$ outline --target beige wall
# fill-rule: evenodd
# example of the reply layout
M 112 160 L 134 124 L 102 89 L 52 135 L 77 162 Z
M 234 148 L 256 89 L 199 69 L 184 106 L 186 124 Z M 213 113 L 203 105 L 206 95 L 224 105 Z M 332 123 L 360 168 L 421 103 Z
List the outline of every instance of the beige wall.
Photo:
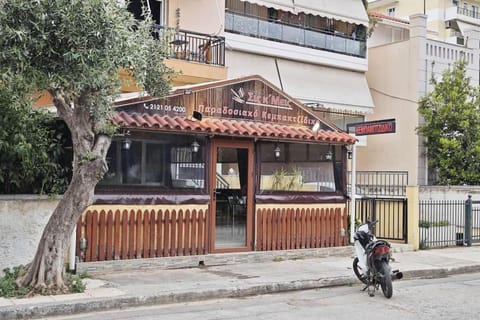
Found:
M 180 8 L 180 21 L 179 25 L 180 29 L 191 30 L 201 33 L 218 35 L 223 32 L 223 27 L 225 12 L 225 1 L 221 0 L 171 0 L 168 2 L 167 15 L 167 25 L 171 27 L 176 27 L 176 20 L 175 13 L 177 8 Z
M 25 195 L 4 195 L 0 197 L 0 277 L 2 276 L 4 268 L 10 268 L 31 262 L 34 256 L 43 231 L 47 222 L 59 202 L 45 196 Z
M 357 170 L 381 170 L 409 171 L 409 184 L 416 184 L 415 177 L 417 176 L 418 140 L 415 129 L 418 125 L 417 104 L 417 72 L 415 58 L 419 59 L 409 41 L 405 41 L 387 46 L 376 47 L 369 50 L 369 69 L 367 77 L 375 107 L 374 114 L 367 116 L 367 121 L 392 118 L 396 118 L 396 134 L 372 135 L 367 137 L 367 147 L 357 147 Z

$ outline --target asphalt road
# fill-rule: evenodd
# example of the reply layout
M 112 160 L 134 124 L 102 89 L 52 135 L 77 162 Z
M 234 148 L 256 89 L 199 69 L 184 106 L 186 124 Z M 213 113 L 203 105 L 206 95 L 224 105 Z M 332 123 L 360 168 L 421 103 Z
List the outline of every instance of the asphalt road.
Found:
M 400 320 L 478 319 L 480 314 L 480 273 L 473 273 L 438 279 L 399 281 L 394 282 L 394 291 L 392 299 L 386 299 L 380 291 L 373 297 L 369 297 L 367 293 L 361 291 L 361 286 L 341 287 L 248 297 L 249 298 L 214 300 L 199 302 L 124 309 L 120 310 L 63 317 L 52 317 L 43 319 L 58 320 L 74 319 L 91 320 L 95 319 L 108 320 L 149 320 L 154 319 L 170 320 L 250 319 L 274 320 L 309 319 L 332 319 L 339 320 L 364 319 L 373 320 L 377 319 Z

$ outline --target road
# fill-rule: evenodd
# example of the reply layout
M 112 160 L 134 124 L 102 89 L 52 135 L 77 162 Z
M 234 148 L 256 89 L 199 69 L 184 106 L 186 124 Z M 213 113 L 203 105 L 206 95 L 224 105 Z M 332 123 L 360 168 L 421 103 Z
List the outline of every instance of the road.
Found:
M 386 299 L 380 291 L 373 297 L 369 297 L 367 293 L 361 291 L 361 286 L 341 287 L 266 295 L 235 299 L 227 299 L 136 308 L 129 308 L 120 310 L 63 317 L 43 318 L 51 320 L 64 320 L 68 319 L 85 320 L 99 319 L 104 320 L 145 320 L 160 319 L 164 320 L 259 319 L 265 320 L 318 319 L 333 319 L 337 320 L 368 319 L 409 320 L 478 319 L 480 312 L 480 273 L 454 276 L 440 279 L 399 281 L 394 282 L 394 293 L 392 299 Z

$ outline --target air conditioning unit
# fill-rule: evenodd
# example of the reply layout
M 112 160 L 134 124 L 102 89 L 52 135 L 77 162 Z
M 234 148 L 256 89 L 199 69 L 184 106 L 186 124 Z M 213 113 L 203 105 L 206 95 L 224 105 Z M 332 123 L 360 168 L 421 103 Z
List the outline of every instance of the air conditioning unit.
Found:
M 445 28 L 450 29 L 448 28 L 452 28 L 452 21 L 445 21 Z

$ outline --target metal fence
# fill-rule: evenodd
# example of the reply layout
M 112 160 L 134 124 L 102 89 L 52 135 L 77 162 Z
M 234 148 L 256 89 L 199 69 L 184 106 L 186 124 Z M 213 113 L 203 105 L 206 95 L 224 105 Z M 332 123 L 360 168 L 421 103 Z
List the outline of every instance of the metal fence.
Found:
M 391 240 L 398 240 L 406 243 L 407 241 L 408 228 L 407 199 L 397 198 L 363 198 L 356 200 L 355 205 L 356 220 L 358 220 L 362 222 L 378 220 L 378 223 L 375 228 L 375 235 L 379 238 Z M 348 202 L 348 207 L 351 205 Z
M 419 226 L 420 248 L 423 249 L 434 247 L 441 247 L 459 245 L 463 245 L 465 241 L 465 201 L 461 200 L 423 200 L 419 202 Z

